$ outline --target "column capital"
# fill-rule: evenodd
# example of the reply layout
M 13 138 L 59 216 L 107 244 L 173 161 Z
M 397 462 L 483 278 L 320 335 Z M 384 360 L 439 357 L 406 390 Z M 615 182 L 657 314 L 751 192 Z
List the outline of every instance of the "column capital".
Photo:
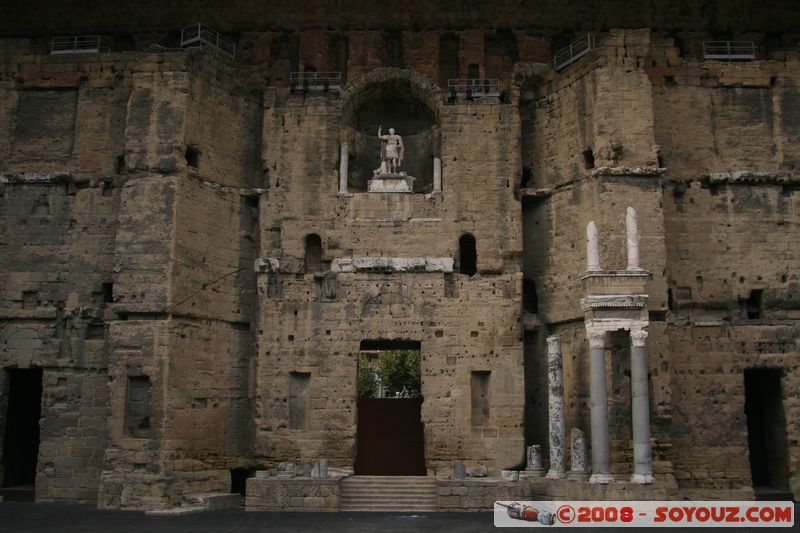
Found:
M 637 329 L 639 328 L 630 330 L 630 335 L 632 342 L 633 346 L 644 347 L 648 335 L 648 331 L 644 329 Z
M 592 329 L 587 328 L 587 335 L 589 342 L 590 348 L 604 348 L 605 344 L 605 330 L 592 328 Z
M 561 348 L 561 340 L 560 336 L 553 335 L 555 336 L 550 336 L 546 339 L 548 347 L 548 351 L 553 352 L 560 352 Z

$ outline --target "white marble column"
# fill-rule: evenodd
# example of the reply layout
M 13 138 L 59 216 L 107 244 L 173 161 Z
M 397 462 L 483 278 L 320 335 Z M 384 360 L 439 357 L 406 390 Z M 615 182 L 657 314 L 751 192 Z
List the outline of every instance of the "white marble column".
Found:
M 632 426 L 634 453 L 634 472 L 631 478 L 631 482 L 643 484 L 653 483 L 650 433 L 648 371 L 647 356 L 645 343 L 648 333 L 645 329 L 633 329 L 630 334 L 632 343 L 631 350 L 631 385 L 632 407 Z
M 638 219 L 636 211 L 632 207 L 628 207 L 626 213 L 627 254 L 627 270 L 640 270 L 639 244 L 638 225 Z
M 544 475 L 545 471 L 543 464 L 541 449 L 541 445 L 531 445 L 527 447 L 527 460 L 525 473 L 525 477 L 541 477 Z
M 349 161 L 349 151 L 347 143 L 340 143 L 340 156 L 339 179 L 339 195 L 348 195 L 348 183 Z
M 558 479 L 566 477 L 565 454 L 565 431 L 564 408 L 563 377 L 563 367 L 560 336 L 551 336 L 547 338 L 548 352 L 548 379 L 549 385 L 548 394 L 549 416 L 549 436 L 550 468 L 546 476 L 549 479 Z
M 591 409 L 591 432 L 592 474 L 589 482 L 603 484 L 611 482 L 613 478 L 610 474 L 610 463 L 607 388 L 605 366 L 605 332 L 586 328 L 590 346 L 590 387 Z
M 437 157 L 433 157 L 433 187 L 432 194 L 438 194 L 442 192 L 442 172 L 441 159 Z
M 587 449 L 585 435 L 579 428 L 572 428 L 571 433 L 571 456 L 570 471 L 567 476 L 569 480 L 582 481 L 586 481 L 589 477 L 587 462 Z
M 597 229 L 594 222 L 590 221 L 587 225 L 586 233 L 587 255 L 587 271 L 601 271 L 599 253 L 599 241 Z

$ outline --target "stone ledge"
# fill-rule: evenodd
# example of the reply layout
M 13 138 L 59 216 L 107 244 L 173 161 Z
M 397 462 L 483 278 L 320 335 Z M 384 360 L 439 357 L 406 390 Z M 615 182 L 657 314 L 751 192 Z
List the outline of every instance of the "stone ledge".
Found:
M 412 257 L 354 257 L 334 259 L 331 266 L 331 271 L 344 273 L 361 272 L 438 272 L 449 273 L 453 272 L 454 261 L 452 258 Z
M 74 180 L 70 171 L 57 171 L 56 172 L 46 173 L 28 172 L 30 173 L 0 173 L 0 183 L 5 184 L 47 184 L 70 183 Z
M 624 177 L 658 177 L 665 173 L 667 169 L 662 167 L 654 166 L 628 167 L 622 166 L 604 166 L 592 170 L 591 175 L 595 177 L 617 176 Z
M 582 298 L 580 301 L 581 308 L 585 311 L 589 309 L 614 308 L 635 309 L 641 309 L 645 307 L 648 300 L 648 296 L 644 294 L 636 294 L 632 295 L 593 295 Z

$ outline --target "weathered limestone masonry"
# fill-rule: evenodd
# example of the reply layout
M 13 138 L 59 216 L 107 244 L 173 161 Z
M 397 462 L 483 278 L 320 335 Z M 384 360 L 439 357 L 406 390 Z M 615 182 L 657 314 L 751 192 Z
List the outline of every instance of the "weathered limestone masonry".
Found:
M 356 423 L 356 364 L 361 340 L 409 340 L 421 342 L 423 412 L 426 457 L 429 471 L 448 470 L 453 459 L 467 459 L 499 470 L 523 464 L 522 415 L 522 347 L 518 320 L 521 278 L 517 266 L 521 243 L 512 185 L 517 159 L 514 112 L 509 105 L 467 103 L 445 107 L 441 93 L 425 78 L 395 69 L 373 70 L 338 99 L 291 97 L 265 112 L 265 160 L 272 163 L 270 190 L 262 205 L 262 249 L 273 256 L 279 266 L 259 273 L 261 308 L 256 418 L 256 458 L 268 463 L 292 459 L 306 462 L 325 456 L 335 463 L 353 464 Z M 386 88 L 381 98 L 401 99 L 404 92 L 421 94 L 430 115 L 438 118 L 445 189 L 439 196 L 393 193 L 338 193 L 339 132 L 350 126 L 340 108 L 361 113 L 375 87 Z M 478 275 L 454 274 L 451 263 L 433 261 L 437 266 L 401 272 L 390 264 L 379 265 L 378 258 L 400 257 L 457 258 L 460 236 L 466 233 L 476 237 Z M 310 373 L 310 405 L 305 428 L 287 428 L 289 383 L 292 373 Z M 470 420 L 470 380 L 473 372 L 490 372 L 491 417 L 486 424 L 474 425 Z M 312 273 L 304 262 L 304 244 L 311 233 L 321 237 L 323 267 Z M 341 268 L 341 261 L 353 258 L 356 268 Z M 358 269 L 357 258 L 375 258 L 363 262 L 366 266 Z M 365 131 L 372 132 L 378 124 L 366 124 Z
M 435 481 L 439 509 L 469 509 L 507 498 L 752 498 L 763 488 L 800 498 L 800 257 L 800 59 L 797 9 L 765 10 L 760 2 L 687 2 L 668 8 L 626 2 L 590 7 L 586 2 L 493 2 L 470 9 L 414 0 L 395 18 L 378 8 L 319 15 L 234 1 L 221 11 L 127 3 L 116 12 L 87 8 L 79 21 L 54 3 L 35 17 L 15 5 L 0 20 L 0 291 L 0 487 L 34 484 L 36 500 L 95 502 L 101 508 L 160 509 L 184 504 L 200 493 L 245 492 L 248 509 L 337 510 L 358 455 L 357 364 L 364 346 L 413 346 L 420 349 L 424 468 Z M 403 136 L 406 192 L 367 192 L 381 156 L 378 126 Z M 199 16 L 238 40 L 236 59 L 224 59 L 209 49 L 178 49 L 178 30 Z M 704 40 L 754 40 L 757 62 L 702 61 Z M 558 73 L 551 55 L 575 38 L 575 27 L 595 28 L 596 49 Z M 49 55 L 50 37 L 101 32 L 102 54 Z M 290 91 L 289 73 L 341 72 L 342 91 Z M 500 97 L 468 97 L 447 91 L 448 79 L 499 80 Z M 325 458 L 334 477 L 310 478 L 303 468 Z M 512 482 L 525 465 L 527 446 L 546 460 Z M 269 472 L 285 462 L 296 463 L 299 476 L 277 478 Z M 462 480 L 451 477 L 454 461 L 472 474 Z M 586 226 L 597 239 L 587 252 Z M 38 453 L 21 462 L 20 448 Z M 553 415 L 548 414 L 551 369 Z

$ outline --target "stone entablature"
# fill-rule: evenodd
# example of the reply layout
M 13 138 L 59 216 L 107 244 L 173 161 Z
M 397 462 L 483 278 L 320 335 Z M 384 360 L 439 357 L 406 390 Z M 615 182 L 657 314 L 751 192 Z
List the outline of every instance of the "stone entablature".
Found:
M 454 262 L 453 258 L 441 257 L 354 257 L 334 259 L 331 265 L 331 271 L 344 273 L 357 272 L 438 272 L 449 273 L 453 272 Z

